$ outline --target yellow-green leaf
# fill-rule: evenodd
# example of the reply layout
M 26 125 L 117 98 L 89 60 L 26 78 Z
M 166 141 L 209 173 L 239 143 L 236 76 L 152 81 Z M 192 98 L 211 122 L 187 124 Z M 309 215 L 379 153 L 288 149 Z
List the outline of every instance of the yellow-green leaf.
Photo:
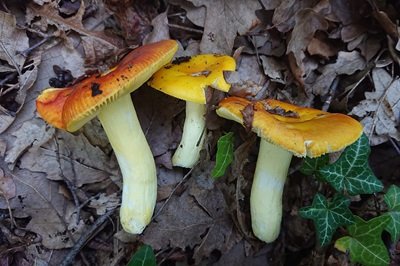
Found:
M 226 169 L 231 163 L 233 159 L 233 151 L 234 145 L 233 140 L 234 142 L 234 136 L 233 132 L 230 132 L 220 137 L 218 141 L 217 146 L 216 163 L 211 173 L 213 178 L 216 179 L 224 175 Z

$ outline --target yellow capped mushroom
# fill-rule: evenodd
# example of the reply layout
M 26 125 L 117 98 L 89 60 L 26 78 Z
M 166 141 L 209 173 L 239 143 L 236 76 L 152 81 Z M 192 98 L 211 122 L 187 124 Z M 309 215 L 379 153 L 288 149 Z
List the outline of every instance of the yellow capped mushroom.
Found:
M 299 157 L 318 157 L 326 153 L 338 151 L 355 142 L 362 135 L 362 125 L 354 119 L 346 115 L 337 113 L 330 113 L 310 108 L 299 107 L 294 105 L 271 99 L 253 102 L 237 97 L 230 97 L 221 101 L 216 112 L 219 116 L 244 124 L 243 111 L 250 105 L 253 112 L 253 117 L 251 125 L 251 129 L 261 138 L 259 152 L 252 187 L 250 201 L 252 228 L 256 237 L 268 243 L 273 241 L 279 236 L 282 213 L 282 194 L 292 155 Z
M 197 162 L 203 145 L 205 134 L 205 121 L 206 103 L 205 88 L 210 87 L 226 92 L 230 89 L 230 85 L 225 81 L 223 71 L 235 71 L 236 63 L 232 57 L 224 55 L 204 54 L 191 57 L 186 57 L 178 58 L 155 73 L 148 83 L 150 86 L 167 94 L 186 101 L 186 114 L 181 141 L 172 159 L 173 165 L 188 168 L 192 168 Z

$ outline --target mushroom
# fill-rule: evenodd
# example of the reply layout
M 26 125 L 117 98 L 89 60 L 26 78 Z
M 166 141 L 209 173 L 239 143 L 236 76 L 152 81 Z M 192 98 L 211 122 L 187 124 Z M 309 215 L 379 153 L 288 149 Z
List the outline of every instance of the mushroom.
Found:
M 130 97 L 130 93 L 138 88 L 150 78 L 152 74 L 172 59 L 178 47 L 177 42 L 169 39 L 137 48 L 125 56 L 117 66 L 102 74 L 90 76 L 67 88 L 48 88 L 39 95 L 36 101 L 37 110 L 41 117 L 50 124 L 58 128 L 72 132 L 77 130 L 94 117 L 98 117 L 106 133 L 117 158 L 123 178 L 122 201 L 120 211 L 121 224 L 126 232 L 137 234 L 141 233 L 150 221 L 152 216 L 156 201 L 157 187 L 156 170 L 153 156 L 143 133 Z
M 318 157 L 326 153 L 338 151 L 355 142 L 362 135 L 362 127 L 360 123 L 347 115 L 336 113 L 330 113 L 310 108 L 305 108 L 271 99 L 253 102 L 237 97 L 229 97 L 221 101 L 216 111 L 219 116 L 242 124 L 247 123 L 251 125 L 251 129 L 261 138 L 259 152 L 251 191 L 250 202 L 252 228 L 256 237 L 268 243 L 272 242 L 279 236 L 282 213 L 282 197 L 283 189 L 292 156 L 303 157 Z M 245 109 L 252 111 L 252 121 L 245 121 L 243 113 Z
M 235 71 L 236 63 L 232 57 L 224 55 L 206 54 L 190 57 L 184 57 L 178 58 L 155 73 L 148 83 L 152 87 L 174 97 L 181 99 L 186 101 L 186 114 L 181 141 L 176 150 L 172 158 L 173 165 L 191 169 L 198 161 L 205 137 L 206 94 L 205 90 L 208 86 L 225 92 L 229 91 L 230 85 L 225 81 L 223 71 Z

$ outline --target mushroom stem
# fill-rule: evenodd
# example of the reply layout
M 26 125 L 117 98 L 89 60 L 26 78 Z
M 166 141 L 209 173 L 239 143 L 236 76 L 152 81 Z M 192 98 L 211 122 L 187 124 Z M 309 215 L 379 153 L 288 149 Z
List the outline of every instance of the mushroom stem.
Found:
M 117 158 L 123 179 L 122 201 L 120 211 L 120 218 L 123 229 L 129 233 L 138 234 L 142 232 L 151 219 L 156 202 L 157 186 L 157 180 L 155 164 L 153 156 L 142 130 L 129 94 L 127 94 L 104 106 L 98 115 L 98 117 L 106 133 Z
M 205 118 L 206 108 L 205 104 L 200 104 L 188 101 L 186 101 L 186 114 L 182 136 L 181 141 L 178 147 L 173 156 L 172 161 L 173 165 L 176 166 L 188 168 L 192 168 L 197 162 L 200 156 L 200 152 L 202 148 L 205 137 Z
M 292 157 L 292 153 L 261 138 L 258 157 L 251 192 L 250 202 L 252 225 L 253 232 L 257 238 L 268 243 L 272 242 L 277 239 L 280 229 L 282 214 L 282 194 L 290 163 Z

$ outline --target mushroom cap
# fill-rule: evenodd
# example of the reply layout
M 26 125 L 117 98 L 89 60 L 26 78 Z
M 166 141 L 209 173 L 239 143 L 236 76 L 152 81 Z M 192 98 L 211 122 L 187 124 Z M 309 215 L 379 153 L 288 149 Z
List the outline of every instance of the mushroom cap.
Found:
M 250 105 L 253 109 L 252 131 L 262 138 L 291 152 L 298 157 L 318 157 L 326 153 L 338 151 L 355 142 L 361 135 L 363 131 L 362 126 L 358 121 L 346 115 L 338 113 L 330 113 L 311 108 L 300 107 L 276 100 L 270 99 L 254 102 L 238 97 L 229 97 L 221 101 L 216 112 L 221 117 L 232 120 L 242 124 L 244 123 L 242 111 Z
M 43 91 L 38 97 L 36 101 L 37 110 L 41 117 L 53 126 L 70 131 L 76 131 L 91 119 L 97 115 L 103 106 L 119 97 L 134 91 L 147 81 L 155 72 L 170 61 L 173 57 L 178 48 L 177 42 L 173 40 L 165 40 L 160 42 L 144 45 L 132 51 L 123 58 L 117 66 L 104 73 L 90 76 L 75 84 L 69 87 L 60 89 L 54 88 L 49 88 Z
M 223 73 L 223 71 L 234 71 L 236 67 L 235 59 L 229 56 L 212 54 L 203 54 L 190 57 L 182 57 L 176 59 L 171 63 L 158 70 L 149 81 L 148 84 L 152 87 L 174 97 L 187 101 L 203 104 L 206 103 L 205 89 L 209 86 L 216 89 L 226 92 L 230 89 L 230 85 L 225 80 Z

